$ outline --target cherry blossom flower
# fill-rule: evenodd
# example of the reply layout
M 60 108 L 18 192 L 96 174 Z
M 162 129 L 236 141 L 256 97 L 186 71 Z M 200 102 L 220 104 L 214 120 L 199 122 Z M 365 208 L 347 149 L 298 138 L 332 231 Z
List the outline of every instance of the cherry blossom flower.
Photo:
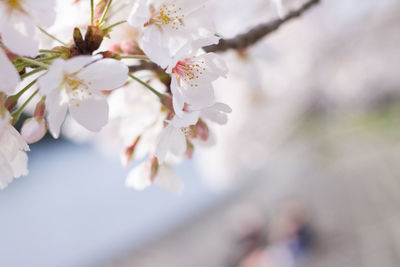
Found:
M 15 128 L 9 123 L 11 116 L 4 108 L 0 108 L 0 189 L 4 189 L 8 184 L 12 182 L 13 178 L 17 178 L 28 174 L 27 166 L 27 162 L 28 158 L 25 151 L 29 151 L 29 147 L 21 136 Z
M 160 136 L 159 142 L 155 151 L 155 155 L 160 163 L 163 163 L 166 157 L 169 152 L 178 157 L 183 156 L 187 149 L 187 145 L 186 138 L 190 133 L 190 126 L 196 124 L 199 118 L 199 114 L 196 112 L 185 112 L 182 117 L 175 116 L 171 121 L 167 121 L 167 126 L 163 130 Z
M 0 47 L 0 91 L 5 93 L 8 94 L 12 94 L 20 81 L 20 78 L 18 72 L 9 60 L 6 55 Z
M 112 59 L 103 59 L 95 61 L 95 57 L 85 56 L 79 56 L 66 61 L 59 59 L 54 60 L 47 73 L 39 79 L 40 92 L 46 96 L 46 106 L 49 113 L 48 117 L 49 129 L 52 135 L 56 138 L 59 136 L 61 124 L 63 123 L 67 110 L 76 121 L 90 131 L 98 131 L 108 122 L 108 104 L 104 96 L 102 95 L 101 90 L 111 90 L 120 87 L 126 82 L 127 78 L 128 69 L 122 62 Z
M 196 22 L 196 18 L 205 6 L 205 3 L 209 0 L 198 0 L 194 1 L 180 0 L 138 0 L 135 3 L 128 19 L 130 25 L 140 29 L 142 33 L 139 42 L 140 47 L 150 59 L 158 64 L 163 68 L 167 67 L 171 57 L 181 48 L 187 44 L 198 39 L 208 40 L 205 44 L 213 44 L 219 40 L 214 35 L 214 31 L 211 26 L 203 23 Z
M 201 110 L 190 110 L 183 112 L 182 116 L 176 116 L 170 121 L 166 120 L 167 124 L 160 136 L 159 142 L 155 152 L 155 155 L 160 163 L 163 162 L 169 153 L 177 157 L 182 157 L 187 152 L 192 153 L 193 147 L 188 146 L 193 139 L 198 139 L 203 143 L 208 141 L 209 135 L 208 126 L 202 121 L 209 120 L 221 124 L 226 124 L 228 119 L 226 114 L 232 111 L 228 105 L 221 103 L 215 103 Z
M 16 54 L 33 57 L 37 54 L 39 47 L 39 32 L 36 26 L 46 27 L 51 26 L 55 19 L 55 0 L 43 0 L 39 1 L 35 0 L 10 0 L 6 1 L 0 1 L 0 33 L 2 41 L 6 47 Z
M 181 117 L 185 103 L 189 104 L 194 109 L 200 109 L 206 107 L 215 102 L 214 90 L 212 84 L 212 82 L 222 76 L 223 78 L 227 73 L 227 68 L 223 61 L 215 53 L 209 53 L 201 55 L 185 58 L 176 62 L 176 64 L 170 66 L 167 71 L 171 73 L 171 90 L 173 97 L 173 105 L 175 113 Z
M 171 166 L 168 164 L 158 164 L 157 159 L 152 157 L 147 161 L 143 162 L 136 167 L 130 171 L 126 180 L 126 186 L 138 190 L 142 190 L 146 188 L 155 183 L 162 188 L 175 195 L 180 195 L 183 190 L 183 184 L 179 177 L 175 173 Z

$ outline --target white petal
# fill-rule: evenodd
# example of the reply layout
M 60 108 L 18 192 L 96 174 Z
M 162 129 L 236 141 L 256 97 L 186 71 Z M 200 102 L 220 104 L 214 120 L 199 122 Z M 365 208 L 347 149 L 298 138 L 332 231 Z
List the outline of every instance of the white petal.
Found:
M 177 8 L 181 8 L 181 12 L 185 14 L 186 16 L 195 11 L 203 7 L 209 0 L 194 0 L 196 1 L 190 0 L 192 1 L 184 0 L 176 0 L 172 2 L 174 3 Z
M 194 53 L 196 52 L 203 47 L 211 45 L 216 44 L 219 42 L 220 38 L 214 35 L 209 35 L 211 36 L 204 37 L 196 40 L 192 42 L 192 49 Z
M 9 125 L 9 129 L 10 135 L 12 135 L 14 141 L 16 146 L 16 149 L 19 150 L 29 151 L 29 147 L 21 135 L 13 126 Z
M 6 158 L 0 153 L 0 190 L 4 189 L 13 179 L 13 172 L 11 167 Z
M 201 58 L 203 58 L 208 66 L 209 70 L 218 76 L 226 77 L 227 72 L 228 74 L 228 70 L 227 66 L 223 60 L 222 57 L 214 53 L 207 53 L 201 56 Z
M 82 101 L 71 101 L 69 105 L 69 110 L 72 117 L 80 124 L 87 129 L 91 131 L 98 132 L 107 124 L 108 120 L 108 104 L 105 98 L 101 96 L 93 96 L 95 97 L 88 98 Z
M 171 143 L 171 135 L 174 130 L 174 128 L 173 126 L 169 124 L 163 130 L 160 136 L 159 142 L 156 149 L 155 154 L 160 164 L 164 161 L 167 154 L 169 150 Z
M 173 98 L 173 105 L 174 111 L 177 115 L 181 115 L 183 113 L 184 101 L 184 96 L 183 96 L 178 84 L 176 77 L 176 75 L 172 75 L 171 83 L 170 88 L 171 86 L 171 91 Z
M 163 68 L 166 68 L 170 64 L 171 60 L 171 56 L 168 47 L 167 49 L 169 37 L 160 29 L 156 26 L 150 25 L 143 30 L 142 37 L 140 40 L 139 44 L 141 48 L 149 58 Z
M 227 113 L 231 113 L 232 112 L 232 108 L 226 104 L 218 102 L 219 103 L 215 103 L 213 106 L 214 109 Z
M 56 5 L 56 1 L 54 0 L 39 0 L 41 1 L 33 0 L 25 0 L 23 4 L 25 9 L 26 9 L 29 14 L 35 21 L 37 25 L 43 27 L 47 27 L 51 26 L 54 22 L 56 17 L 55 7 Z
M 133 188 L 137 190 L 142 190 L 151 185 L 152 183 L 150 179 L 150 170 L 148 170 L 148 165 L 146 161 L 140 164 L 134 168 L 130 171 L 125 182 L 125 186 Z
M 149 21 L 151 16 L 150 9 L 149 5 L 147 0 L 137 0 L 134 4 L 132 9 L 128 17 L 128 22 L 131 26 L 139 28 L 139 27 L 143 27 L 145 23 Z
M 0 137 L 0 153 L 2 153 L 5 158 L 10 162 L 16 157 L 18 151 L 23 150 L 29 150 L 29 148 L 19 133 L 14 127 L 9 124 L 3 129 L 3 131 Z
M 64 67 L 65 72 L 69 73 L 70 74 L 77 72 L 87 65 L 94 61 L 97 58 L 90 56 L 76 56 L 66 61 L 66 63 Z
M 202 117 L 210 120 L 222 125 L 227 123 L 228 119 L 226 114 L 224 113 L 219 112 L 215 110 L 204 110 L 206 111 L 202 111 L 201 115 Z
M 17 178 L 21 176 L 25 176 L 28 175 L 29 172 L 27 168 L 28 158 L 26 152 L 20 151 L 18 151 L 16 156 L 12 162 L 10 162 L 11 166 L 13 170 L 13 175 L 16 179 Z
M 128 77 L 128 67 L 123 63 L 117 60 L 111 59 L 104 59 L 91 64 L 80 71 L 77 76 L 82 79 L 86 82 L 88 82 L 90 88 L 96 90 L 111 90 L 120 87 L 125 84 Z
M 197 87 L 195 87 L 187 88 L 184 92 L 184 94 L 187 100 L 185 101 L 189 104 L 192 105 L 193 109 L 202 109 L 202 108 L 210 106 L 210 104 L 215 102 L 215 99 L 214 90 L 211 84 L 201 84 Z
M 41 94 L 43 95 L 47 95 L 53 90 L 59 87 L 61 84 L 63 80 L 63 69 L 65 65 L 65 61 L 62 59 L 58 58 L 53 61 L 46 74 L 45 74 L 38 79 L 39 86 Z
M 195 125 L 197 122 L 199 118 L 200 112 L 198 111 L 191 111 L 189 112 L 183 112 L 180 117 L 178 115 L 174 117 L 170 123 L 176 128 L 180 128 L 187 127 L 191 125 Z
M 159 168 L 158 173 L 156 178 L 155 181 L 159 186 L 166 190 L 175 195 L 181 195 L 182 192 L 184 187 L 183 183 L 179 177 L 178 177 L 170 165 L 163 164 L 159 166 Z
M 10 20 L 7 20 L 5 25 L 3 27 L 1 34 L 4 45 L 13 52 L 17 54 L 27 56 L 34 57 L 37 55 L 39 48 L 39 39 L 37 30 L 35 24 L 31 21 L 29 17 L 19 16 L 10 16 Z
M 49 126 L 49 130 L 53 137 L 57 139 L 59 137 L 61 126 L 64 121 L 66 115 L 67 109 L 68 108 L 67 104 L 62 104 L 59 109 L 52 112 L 50 113 L 49 111 L 48 120 Z
M 179 157 L 183 155 L 186 151 L 187 147 L 186 138 L 183 132 L 179 129 L 177 129 L 175 128 L 171 133 L 170 140 L 171 138 L 170 145 L 171 143 L 170 151 L 175 155 Z
M 60 129 L 63 122 L 65 118 L 68 106 L 65 102 L 63 102 L 59 91 L 58 90 L 54 90 L 47 95 L 46 100 L 46 105 L 48 113 L 48 122 L 49 130 L 52 135 L 54 138 L 58 138 L 60 133 Z
M 222 125 L 227 123 L 228 119 L 227 114 L 225 113 L 229 113 L 233 110 L 227 105 L 222 103 L 217 103 L 212 106 L 202 110 L 201 113 L 201 117 L 208 119 Z
M 13 65 L 9 60 L 6 55 L 0 47 L 0 91 L 4 92 L 7 94 L 13 94 L 20 80 L 19 74 Z

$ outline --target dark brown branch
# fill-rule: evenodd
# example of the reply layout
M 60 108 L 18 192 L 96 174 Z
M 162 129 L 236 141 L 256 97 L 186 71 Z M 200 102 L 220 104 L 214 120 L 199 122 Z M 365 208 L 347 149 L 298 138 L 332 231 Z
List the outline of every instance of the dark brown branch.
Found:
M 226 51 L 230 49 L 234 49 L 239 50 L 247 47 L 255 43 L 263 38 L 269 34 L 277 30 L 280 26 L 293 19 L 301 16 L 301 15 L 312 7 L 320 2 L 320 0 L 309 0 L 298 9 L 288 12 L 283 18 L 274 20 L 270 22 L 259 25 L 245 33 L 237 35 L 236 37 L 229 39 L 221 39 L 218 44 L 204 47 L 202 48 L 207 52 L 222 52 Z M 151 70 L 159 74 L 165 73 L 164 70 L 154 63 L 146 61 L 141 61 L 139 65 L 131 66 L 129 68 L 130 72 L 133 72 L 143 70 Z
M 165 73 L 163 69 L 161 67 L 154 63 L 149 61 L 142 60 L 141 59 L 140 64 L 131 66 L 129 66 L 129 72 L 134 72 L 142 70 L 151 70 L 157 73 L 157 74 L 161 74 Z
M 277 30 L 280 26 L 289 21 L 300 16 L 309 9 L 320 2 L 320 0 L 309 0 L 298 9 L 291 11 L 282 18 L 267 23 L 261 24 L 252 29 L 245 33 L 237 35 L 236 37 L 229 39 L 221 39 L 218 44 L 207 46 L 202 48 L 207 52 L 223 52 L 232 49 L 239 50 L 247 47 L 255 43 L 263 38 L 269 34 Z

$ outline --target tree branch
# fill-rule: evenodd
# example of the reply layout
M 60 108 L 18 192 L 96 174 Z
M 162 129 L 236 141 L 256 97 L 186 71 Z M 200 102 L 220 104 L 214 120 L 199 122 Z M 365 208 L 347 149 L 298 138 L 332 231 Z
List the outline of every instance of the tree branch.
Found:
M 312 7 L 320 2 L 320 0 L 309 0 L 298 9 L 288 12 L 283 18 L 274 20 L 270 22 L 259 25 L 245 33 L 237 35 L 236 37 L 229 39 L 221 39 L 218 44 L 207 46 L 202 48 L 207 52 L 222 52 L 226 51 L 230 49 L 234 49 L 239 50 L 247 47 L 255 43 L 260 40 L 264 37 L 280 28 L 280 26 L 289 21 L 300 16 Z
M 163 69 L 155 63 L 149 61 L 141 60 L 140 59 L 140 63 L 137 65 L 129 66 L 129 72 L 134 72 L 144 70 L 151 70 L 158 74 L 160 74 L 165 73 Z
M 259 25 L 251 29 L 247 33 L 240 34 L 233 38 L 229 39 L 220 39 L 218 44 L 202 47 L 207 52 L 224 52 L 230 49 L 240 50 L 254 44 L 266 36 L 280 28 L 280 26 L 291 20 L 299 17 L 305 12 L 321 1 L 319 0 L 309 0 L 298 9 L 291 11 L 284 16 L 283 18 L 274 20 L 270 22 Z M 131 66 L 129 67 L 129 71 L 132 72 L 143 70 L 151 70 L 159 74 L 164 73 L 164 70 L 154 63 L 142 60 L 139 65 Z

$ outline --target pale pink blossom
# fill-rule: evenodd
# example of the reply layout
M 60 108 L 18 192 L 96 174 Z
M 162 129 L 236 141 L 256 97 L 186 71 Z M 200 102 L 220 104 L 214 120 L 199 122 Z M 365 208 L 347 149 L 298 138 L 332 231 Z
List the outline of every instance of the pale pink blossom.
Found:
M 11 116 L 4 108 L 0 108 L 0 189 L 4 189 L 14 179 L 28 174 L 27 166 L 27 162 L 28 158 L 25 151 L 29 151 L 29 147 L 19 133 L 10 123 Z
M 190 112 L 184 113 L 182 117 L 175 116 L 172 120 L 168 121 L 166 126 L 163 130 L 160 136 L 159 142 L 155 151 L 155 155 L 160 163 L 164 162 L 165 158 L 166 158 L 168 153 L 172 153 L 175 157 L 182 157 L 187 149 L 187 143 L 186 138 L 190 133 L 190 126 L 195 125 L 199 118 L 199 114 L 195 112 Z
M 112 59 L 102 59 L 96 61 L 94 57 L 88 56 L 79 56 L 66 61 L 59 59 L 54 60 L 47 73 L 39 79 L 40 92 L 46 96 L 46 104 L 48 115 L 49 130 L 56 139 L 59 135 L 61 126 L 68 110 L 73 118 L 80 124 L 90 131 L 99 131 L 108 121 L 108 104 L 101 91 L 115 89 L 123 85 L 127 79 L 128 68 L 122 62 Z
M 126 180 L 126 186 L 138 190 L 143 190 L 148 187 L 155 183 L 162 188 L 175 195 L 180 195 L 183 190 L 183 184 L 179 177 L 175 173 L 171 166 L 167 164 L 159 164 L 155 158 L 150 158 L 150 159 L 140 164 L 131 170 Z
M 171 57 L 182 47 L 198 39 L 208 40 L 205 44 L 213 44 L 219 40 L 214 35 L 214 31 L 212 27 L 206 23 L 200 23 L 196 18 L 199 14 L 206 15 L 201 12 L 208 0 L 198 0 L 194 1 L 180 0 L 138 0 L 135 3 L 128 19 L 130 25 L 137 28 L 142 32 L 139 40 L 139 44 L 141 48 L 150 59 L 158 64 L 163 68 L 167 67 Z
M 189 104 L 192 108 L 197 110 L 206 107 L 215 102 L 214 89 L 211 83 L 220 77 L 225 77 L 227 73 L 227 68 L 223 61 L 215 53 L 207 53 L 199 56 L 195 56 L 178 60 L 175 64 L 170 66 L 167 71 L 171 73 L 171 90 L 173 97 L 173 105 L 175 113 L 179 116 L 182 115 L 184 104 Z

